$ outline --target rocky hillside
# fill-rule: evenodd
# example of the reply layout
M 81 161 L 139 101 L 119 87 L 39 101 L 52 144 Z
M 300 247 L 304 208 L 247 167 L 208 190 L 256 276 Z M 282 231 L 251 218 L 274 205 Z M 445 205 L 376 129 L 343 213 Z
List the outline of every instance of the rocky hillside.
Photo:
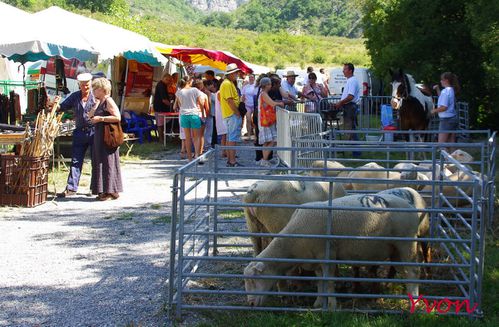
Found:
M 249 1 L 250 0 L 187 0 L 193 7 L 198 9 L 204 12 L 231 12 L 237 9 L 241 5 Z

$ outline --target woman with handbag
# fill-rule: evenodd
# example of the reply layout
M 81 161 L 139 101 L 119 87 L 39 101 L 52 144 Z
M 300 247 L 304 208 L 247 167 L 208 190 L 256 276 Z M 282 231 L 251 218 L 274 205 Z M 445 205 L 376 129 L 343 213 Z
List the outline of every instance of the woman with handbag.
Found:
M 258 111 L 259 117 L 258 121 L 259 133 L 258 139 L 260 144 L 265 147 L 270 147 L 275 146 L 277 138 L 276 115 L 276 111 L 275 107 L 278 106 L 284 107 L 284 102 L 280 101 L 277 102 L 271 99 L 268 93 L 273 85 L 270 78 L 266 77 L 261 79 L 260 84 L 261 90 L 258 101 Z M 269 150 L 262 150 L 263 157 L 259 162 L 260 165 L 264 167 L 270 167 L 271 165 L 269 158 L 271 151 Z
M 110 96 L 111 90 L 111 83 L 105 78 L 98 78 L 92 81 L 93 92 L 97 102 L 93 109 L 89 112 L 89 116 L 95 127 L 95 131 L 92 155 L 92 170 L 91 183 L 90 187 L 93 194 L 97 194 L 97 199 L 101 201 L 114 200 L 118 198 L 120 192 L 123 192 L 119 154 L 119 146 L 123 141 L 123 136 L 121 128 L 121 117 L 119 109 L 114 101 Z
M 305 112 L 310 113 L 314 113 L 319 112 L 318 107 L 319 109 L 319 103 L 321 99 L 327 97 L 327 91 L 322 83 L 317 83 L 317 75 L 313 72 L 308 75 L 308 82 L 303 88 L 302 92 L 304 97 L 308 102 L 305 106 Z

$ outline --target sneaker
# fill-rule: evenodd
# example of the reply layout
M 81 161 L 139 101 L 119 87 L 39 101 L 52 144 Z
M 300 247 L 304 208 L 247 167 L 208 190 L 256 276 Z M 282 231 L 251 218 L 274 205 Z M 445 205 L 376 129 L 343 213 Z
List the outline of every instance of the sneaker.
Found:
M 65 191 L 57 194 L 58 199 L 59 198 L 62 198 L 71 197 L 76 195 L 76 191 L 72 191 L 67 189 Z
M 226 166 L 229 167 L 244 167 L 244 165 L 243 165 L 238 162 L 233 163 L 227 162 Z

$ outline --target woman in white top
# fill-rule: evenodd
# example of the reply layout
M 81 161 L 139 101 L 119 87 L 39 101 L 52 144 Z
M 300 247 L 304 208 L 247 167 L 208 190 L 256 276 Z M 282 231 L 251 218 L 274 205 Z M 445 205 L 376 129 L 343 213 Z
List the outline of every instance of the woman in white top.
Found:
M 439 96 L 437 106 L 432 112 L 432 114 L 438 113 L 440 121 L 439 126 L 439 130 L 444 131 L 453 131 L 458 129 L 458 117 L 455 104 L 456 94 L 459 94 L 460 88 L 458 80 L 456 75 L 450 72 L 446 72 L 441 75 L 441 83 L 444 88 L 440 93 L 440 86 L 435 85 L 434 88 Z M 456 133 L 443 132 L 445 133 L 439 133 L 438 142 L 441 143 L 454 143 L 456 140 Z
M 246 117 L 246 124 L 247 136 L 251 137 L 254 133 L 252 123 L 252 115 L 254 111 L 254 97 L 256 93 L 255 75 L 251 74 L 248 76 L 249 83 L 243 86 L 242 91 L 242 100 L 245 104 L 247 110 Z
M 206 117 L 206 113 L 200 99 L 205 95 L 200 90 L 192 87 L 192 78 L 186 75 L 179 83 L 180 90 L 177 91 L 174 106 L 175 110 L 179 110 L 180 114 L 180 127 L 184 129 L 185 135 L 185 147 L 187 154 L 187 158 L 190 162 L 192 159 L 192 143 L 194 143 L 195 153 L 196 158 L 200 155 L 201 139 L 201 135 L 200 131 L 202 123 L 201 119 Z

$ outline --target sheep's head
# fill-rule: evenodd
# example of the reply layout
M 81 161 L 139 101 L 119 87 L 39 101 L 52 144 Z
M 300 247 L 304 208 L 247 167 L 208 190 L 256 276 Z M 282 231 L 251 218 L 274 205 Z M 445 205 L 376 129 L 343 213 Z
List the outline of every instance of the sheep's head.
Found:
M 474 159 L 470 154 L 462 150 L 458 149 L 451 154 L 451 158 L 452 157 L 458 161 L 464 163 L 468 163 L 473 161 Z
M 273 287 L 275 283 L 275 280 L 259 279 L 249 279 L 245 279 L 245 288 L 247 292 L 261 292 L 270 291 Z M 265 267 L 265 262 L 250 262 L 248 266 L 244 270 L 244 275 L 248 277 L 257 276 L 261 275 L 264 271 Z M 264 295 L 247 295 L 248 304 L 251 306 L 261 306 L 265 302 L 266 296 Z

